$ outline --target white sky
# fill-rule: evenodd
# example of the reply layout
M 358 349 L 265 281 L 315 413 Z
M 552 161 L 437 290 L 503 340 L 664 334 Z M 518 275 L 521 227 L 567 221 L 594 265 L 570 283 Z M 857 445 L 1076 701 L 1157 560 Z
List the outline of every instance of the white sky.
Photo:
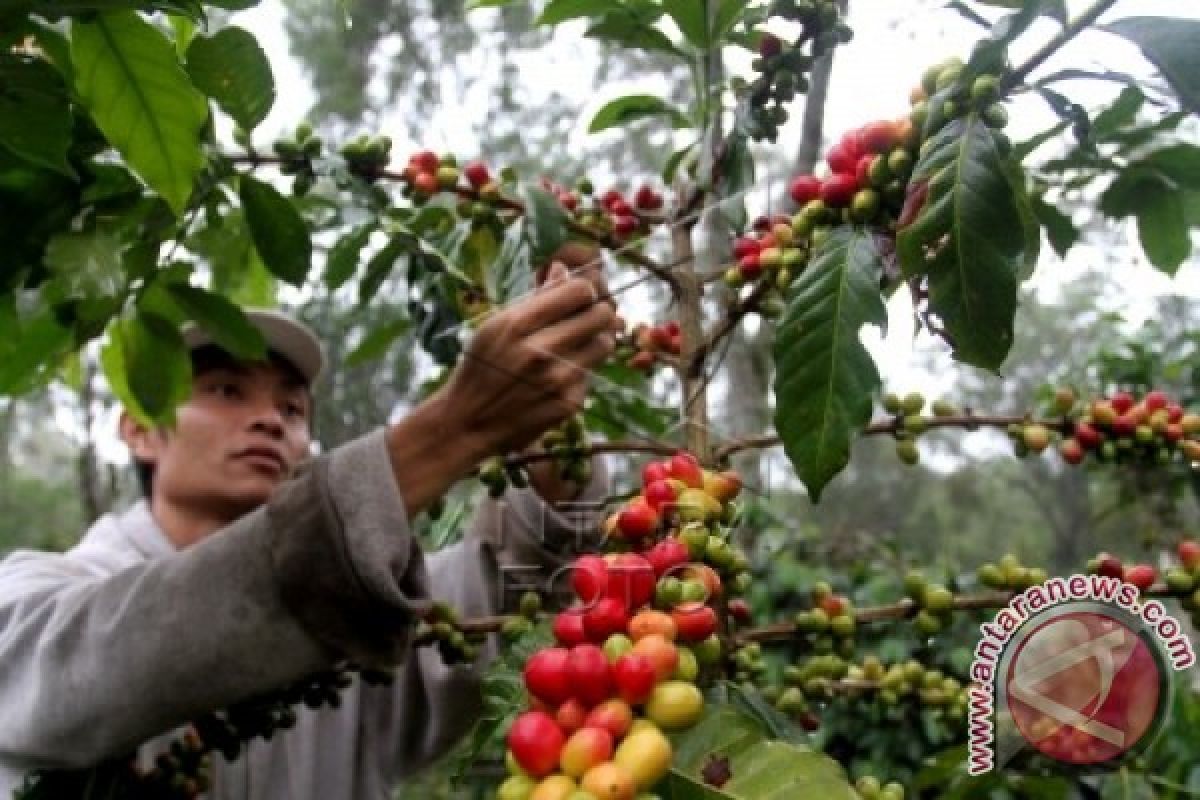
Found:
M 965 57 L 981 31 L 951 11 L 938 10 L 938 4 L 898 3 L 893 0 L 851 0 L 851 20 L 856 39 L 838 50 L 826 117 L 827 138 L 876 118 L 896 117 L 906 112 L 909 88 L 917 82 L 925 66 L 953 55 Z M 886 341 L 871 327 L 863 338 L 875 356 L 888 390 L 902 392 L 918 389 L 931 394 L 948 389 L 956 367 L 946 353 L 937 358 L 932 371 L 918 367 L 918 353 L 941 352 L 946 348 L 924 336 L 914 341 L 910 307 L 906 294 L 900 291 L 889 306 L 889 327 Z M 316 98 L 300 65 L 290 56 L 283 26 L 284 11 L 278 0 L 264 0 L 260 7 L 236 14 L 232 22 L 253 31 L 268 53 L 279 94 L 275 107 L 255 136 L 261 144 L 294 127 Z M 1129 315 L 1135 322 L 1145 317 L 1154 296 L 1175 292 L 1200 299 L 1200 262 L 1194 255 L 1172 281 L 1144 262 L 1132 224 L 1128 231 L 1132 244 L 1122 255 L 1120 277 Z M 523 76 L 531 103 L 553 91 L 577 95 L 579 45 L 584 26 L 581 22 L 562 25 L 550 47 L 529 56 Z M 1064 66 L 1107 68 L 1145 75 L 1153 73 L 1136 48 L 1115 36 L 1089 31 L 1080 35 L 1042 68 L 1043 73 Z M 487 95 L 482 90 L 460 97 L 458 107 L 439 109 L 422 144 L 450 149 L 470 157 L 477 147 L 470 126 Z M 1049 294 L 1100 259 L 1101 254 L 1091 247 L 1077 246 L 1064 264 L 1046 246 L 1032 285 Z M 1175 0 L 1123 0 L 1104 19 L 1137 15 L 1200 17 L 1200 3 Z M 662 82 L 650 77 L 606 87 L 581 115 L 572 139 L 581 154 L 588 150 L 586 126 L 592 112 L 610 98 L 632 91 L 661 92 Z M 1056 120 L 1040 100 L 1025 98 L 1012 105 L 1010 131 L 1015 141 L 1050 126 Z M 1111 84 L 1073 82 L 1059 85 L 1086 106 L 1102 105 L 1118 88 Z M 1018 63 L 1058 29 L 1048 19 L 1037 24 L 1013 49 L 1013 60 Z M 798 112 L 784 130 L 777 147 L 792 154 L 799 139 Z M 749 73 L 749 56 L 739 49 L 728 54 L 732 72 Z M 395 133 L 394 158 L 403 159 L 416 145 Z M 123 448 L 110 440 L 103 449 L 106 456 L 124 461 Z M 762 212 L 767 192 L 750 195 L 750 213 Z M 630 320 L 644 319 L 635 301 L 621 310 Z M 1066 0 L 1073 15 L 1088 3 Z M 917 9 L 910 17 L 898 18 L 897 8 Z M 329 0 L 329 14 L 337 13 L 338 0 Z M 772 176 L 775 190 L 787 176 Z M 384 127 L 400 132 L 402 125 L 388 126 L 385 116 Z M 477 58 L 486 65 L 485 50 Z

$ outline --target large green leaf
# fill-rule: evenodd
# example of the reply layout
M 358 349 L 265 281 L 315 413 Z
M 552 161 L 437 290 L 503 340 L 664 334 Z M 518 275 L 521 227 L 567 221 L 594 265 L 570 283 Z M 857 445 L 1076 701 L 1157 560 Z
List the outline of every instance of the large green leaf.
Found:
M 1194 113 L 1200 113 L 1200 49 L 1196 46 L 1200 38 L 1200 20 L 1168 17 L 1130 17 L 1108 24 L 1104 29 L 1128 39 L 1138 46 L 1146 57 L 1157 67 L 1177 94 L 1184 106 Z
M 1139 239 L 1148 259 L 1157 269 L 1172 276 L 1191 253 L 1191 241 L 1181 193 L 1167 189 L 1145 193 L 1140 200 L 1136 214 Z
M 1012 344 L 1018 275 L 1029 255 L 1030 239 L 1028 228 L 1034 219 L 1029 210 L 1024 184 L 1013 179 L 1012 167 L 1000 154 L 992 131 L 975 112 L 952 122 L 937 133 L 916 166 L 911 182 L 917 193 L 925 192 L 925 201 L 913 221 L 898 233 L 897 250 L 905 276 L 928 279 L 929 307 L 941 319 L 957 360 L 987 369 L 995 369 L 1003 362 Z
M 665 11 L 672 19 L 690 44 L 699 49 L 705 49 L 708 45 L 708 21 L 706 17 L 706 9 L 709 3 L 693 0 L 663 0 L 662 4 Z
M 1055 206 L 1047 202 L 1041 195 L 1032 198 L 1032 209 L 1045 231 L 1051 246 L 1060 258 L 1065 257 L 1066 252 L 1079 240 L 1080 234 L 1069 216 Z
M 712 39 L 718 41 L 722 39 L 733 29 L 748 4 L 748 0 L 721 0 L 715 16 L 712 34 Z
M 787 453 L 815 503 L 827 483 L 846 466 L 853 437 L 869 423 L 873 394 L 882 383 L 876 365 L 858 337 L 864 324 L 886 325 L 886 310 L 880 294 L 881 255 L 873 235 L 857 229 L 839 228 L 823 243 L 789 289 L 788 307 L 777 328 L 774 346 L 776 407 L 775 424 Z
M 622 45 L 631 48 L 674 55 L 682 55 L 669 38 L 649 21 L 631 14 L 608 14 L 587 29 L 585 36 Z
M 598 17 L 611 12 L 620 12 L 624 8 L 620 0 L 551 0 L 545 6 L 535 22 L 540 25 L 555 25 L 573 19 L 584 17 Z
M 327 259 L 324 279 L 327 287 L 332 290 L 338 289 L 353 276 L 357 269 L 360 259 L 362 250 L 368 242 L 372 233 L 378 228 L 374 221 L 360 226 L 340 239 L 332 248 Z
M 185 209 L 195 181 L 204 163 L 200 136 L 209 116 L 207 102 L 190 82 L 167 38 L 133 11 L 98 14 L 90 22 L 73 21 L 71 35 L 71 51 L 77 92 L 95 123 L 133 169 L 149 186 L 163 196 L 177 215 Z
M 711 707 L 696 726 L 673 737 L 675 750 L 672 772 L 654 790 L 666 800 L 793 800 L 797 798 L 820 798 L 824 800 L 856 800 L 857 796 L 849 784 L 841 765 L 827 756 L 796 745 L 771 740 L 764 730 L 750 717 L 728 706 Z M 702 772 L 712 759 L 728 759 L 728 781 L 718 788 L 706 783 Z
M 59 324 L 52 312 L 47 311 L 22 323 L 10 318 L 10 324 L 5 326 L 5 339 L 0 344 L 0 394 L 21 394 L 44 380 L 51 372 L 49 368 L 56 359 L 65 354 L 71 343 L 71 330 Z
M 405 318 L 400 318 L 376 327 L 347 355 L 345 365 L 349 367 L 354 367 L 367 362 L 378 359 L 385 355 L 397 339 L 411 328 L 411 321 Z
M 126 409 L 142 422 L 163 424 L 172 421 L 175 408 L 187 399 L 191 389 L 191 367 L 188 352 L 181 335 L 173 324 L 153 314 L 140 313 L 135 316 L 120 320 L 111 327 L 108 342 L 101 352 L 101 362 L 107 381 Z
M 525 208 L 525 227 L 526 237 L 530 247 L 532 260 L 535 265 L 543 264 L 567 239 L 569 232 L 565 210 L 553 195 L 539 187 L 532 186 L 524 188 L 521 192 Z
M 239 177 L 239 193 L 247 223 L 256 248 L 263 262 L 274 275 L 295 286 L 302 286 L 311 266 L 312 247 L 311 238 L 305 222 L 291 202 L 271 186 L 248 175 Z
M 1171 276 L 1191 253 L 1190 224 L 1186 211 L 1185 198 L 1189 192 L 1200 189 L 1200 148 L 1182 143 L 1154 151 L 1126 166 L 1100 196 L 1099 208 L 1104 214 L 1115 219 L 1133 215 L 1137 221 L 1139 239 L 1150 263 Z
M 275 101 L 275 87 L 269 61 L 254 36 L 245 30 L 237 27 L 226 27 L 210 37 L 201 36 L 194 39 L 187 50 L 187 70 L 197 88 L 215 100 L 219 106 L 245 130 L 252 130 L 265 119 Z
M 667 116 L 674 128 L 688 127 L 689 123 L 686 115 L 657 96 L 645 94 L 636 94 L 619 97 L 605 104 L 593 117 L 588 129 L 589 133 L 593 133 L 617 126 L 625 125 L 634 120 L 657 116 Z
M 180 308 L 188 319 L 195 321 L 225 350 L 243 360 L 264 360 L 267 354 L 265 341 L 260 331 L 248 321 L 242 309 L 222 295 L 183 283 L 170 283 L 166 286 L 170 297 Z
M 79 233 L 64 232 L 55 236 L 48 242 L 44 262 L 58 278 L 66 297 L 78 298 L 102 296 L 113 297 L 123 293 L 125 286 L 125 273 L 122 260 L 124 246 L 118 238 L 109 232 L 98 229 Z
M 66 89 L 58 72 L 49 64 L 39 59 L 24 58 L 0 52 L 0 112 L 0 147 L 5 147 L 19 157 L 71 177 L 75 176 L 66 159 L 71 137 L 72 122 Z

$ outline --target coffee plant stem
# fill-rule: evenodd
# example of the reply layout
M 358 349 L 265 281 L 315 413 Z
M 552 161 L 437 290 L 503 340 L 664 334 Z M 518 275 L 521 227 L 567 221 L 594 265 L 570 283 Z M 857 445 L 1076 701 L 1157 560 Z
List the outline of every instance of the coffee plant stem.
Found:
M 1003 428 L 1015 424 L 1040 424 L 1052 430 L 1065 431 L 1065 422 L 1060 418 L 1052 418 L 1040 420 L 1033 419 L 1027 415 L 977 415 L 967 410 L 964 414 L 942 417 L 926 417 L 926 428 L 962 428 L 966 430 L 975 430 L 981 427 Z M 764 435 L 733 441 L 718 449 L 714 455 L 714 460 L 718 463 L 729 456 L 747 449 L 759 449 L 772 447 L 782 443 L 778 435 Z M 895 434 L 903 429 L 902 417 L 895 416 L 873 422 L 863 431 L 863 435 Z
M 1117 0 L 1099 0 L 1065 25 L 1062 30 L 1037 51 L 1025 62 L 1003 78 L 999 90 L 1003 93 L 1023 82 L 1028 75 L 1079 33 L 1094 23 L 1098 18 L 1115 4 Z

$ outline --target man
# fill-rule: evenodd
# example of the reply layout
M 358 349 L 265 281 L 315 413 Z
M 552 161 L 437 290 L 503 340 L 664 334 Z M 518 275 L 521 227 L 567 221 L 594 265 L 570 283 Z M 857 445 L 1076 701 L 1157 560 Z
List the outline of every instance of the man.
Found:
M 249 315 L 273 351 L 270 363 L 239 363 L 194 329 L 186 333 L 196 367 L 192 392 L 169 432 L 148 428 L 123 415 L 119 429 L 134 458 L 148 470 L 149 498 L 122 515 L 102 517 L 67 554 L 16 553 L 0 565 L 0 797 L 7 798 L 31 770 L 85 767 L 136 749 L 143 764 L 157 754 L 188 719 L 303 678 L 347 659 L 370 668 L 401 666 L 391 687 L 355 682 L 343 692 L 341 708 L 301 709 L 295 727 L 266 741 L 256 739 L 234 763 L 214 757 L 210 798 L 249 800 L 386 798 L 393 783 L 444 752 L 474 721 L 480 707 L 479 664 L 447 667 L 433 648 L 411 648 L 412 622 L 436 597 L 470 616 L 497 612 L 502 566 L 538 567 L 547 574 L 570 559 L 579 525 L 538 498 L 593 500 L 603 496 L 604 469 L 597 468 L 588 487 L 566 486 L 544 467 L 534 469 L 532 489 L 511 492 L 477 512 L 463 543 L 425 559 L 410 532 L 410 520 L 487 456 L 520 450 L 582 406 L 588 370 L 610 355 L 620 324 L 597 269 L 571 276 L 556 262 L 543 286 L 482 324 L 448 383 L 404 419 L 309 462 L 310 385 L 322 367 L 320 349 L 310 331 L 281 315 L 259 312 Z M 574 247 L 559 252 L 577 267 L 593 260 L 593 251 Z

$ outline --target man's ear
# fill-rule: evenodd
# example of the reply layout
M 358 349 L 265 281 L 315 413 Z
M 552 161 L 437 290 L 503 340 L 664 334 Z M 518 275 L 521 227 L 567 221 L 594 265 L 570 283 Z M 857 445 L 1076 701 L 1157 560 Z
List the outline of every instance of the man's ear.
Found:
M 135 460 L 152 464 L 156 464 L 162 439 L 160 432 L 138 421 L 126 411 L 122 410 L 119 421 L 119 434 L 121 439 L 126 444 Z

